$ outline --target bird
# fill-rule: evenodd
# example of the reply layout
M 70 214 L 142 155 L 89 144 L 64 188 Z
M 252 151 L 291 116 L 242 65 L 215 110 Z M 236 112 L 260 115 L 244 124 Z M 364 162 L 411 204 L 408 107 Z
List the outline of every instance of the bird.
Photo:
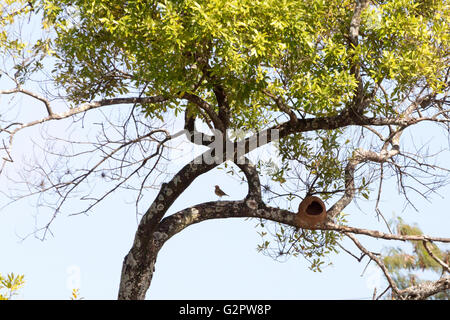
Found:
M 218 185 L 215 185 L 215 194 L 220 197 L 220 198 L 224 196 L 229 196 L 223 191 L 222 191 Z

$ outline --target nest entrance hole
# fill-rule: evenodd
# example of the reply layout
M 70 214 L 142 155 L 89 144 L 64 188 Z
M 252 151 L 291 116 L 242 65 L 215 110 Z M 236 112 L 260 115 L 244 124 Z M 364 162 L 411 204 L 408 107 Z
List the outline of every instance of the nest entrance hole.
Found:
M 308 205 L 306 209 L 306 213 L 310 215 L 319 215 L 322 213 L 323 209 L 320 203 L 316 201 L 312 201 L 311 204 Z

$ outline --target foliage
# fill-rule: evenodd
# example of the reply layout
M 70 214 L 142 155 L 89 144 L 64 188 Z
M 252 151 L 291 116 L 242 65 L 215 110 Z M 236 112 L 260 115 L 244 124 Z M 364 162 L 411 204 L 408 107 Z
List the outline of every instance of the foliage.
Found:
M 271 236 L 275 241 L 265 238 L 268 234 L 267 231 L 260 231 L 259 234 L 261 237 L 261 244 L 257 245 L 257 251 L 279 260 L 285 259 L 291 256 L 296 257 L 300 255 L 304 257 L 309 263 L 309 269 L 315 272 L 322 272 L 327 256 L 331 253 L 337 253 L 336 244 L 343 238 L 340 234 L 331 231 L 309 230 L 290 230 L 282 225 L 278 225 L 276 231 Z M 265 228 L 264 222 L 259 222 L 258 227 Z
M 11 273 L 4 277 L 0 274 L 0 300 L 7 300 L 11 299 L 14 295 L 18 294 L 18 290 L 23 286 L 25 282 L 24 279 L 24 275 L 16 275 L 13 273 Z
M 261 125 L 272 118 L 266 111 L 278 109 L 262 91 L 266 90 L 291 97 L 291 108 L 304 114 L 324 115 L 336 113 L 352 100 L 357 83 L 351 69 L 356 60 L 362 65 L 367 91 L 383 81 L 390 81 L 396 85 L 389 97 L 381 97 L 368 111 L 386 113 L 393 112 L 388 107 L 419 82 L 427 82 L 436 92 L 443 89 L 443 72 L 448 46 L 448 23 L 449 7 L 443 1 L 387 1 L 367 9 L 364 13 L 359 44 L 355 47 L 348 43 L 348 31 L 353 12 L 353 1 L 296 0 L 184 1 L 87 1 L 47 0 L 38 3 L 44 11 L 45 23 L 51 25 L 56 33 L 53 45 L 58 62 L 55 69 L 59 83 L 65 87 L 73 101 L 89 100 L 99 96 L 109 97 L 128 92 L 131 87 L 145 87 L 145 93 L 176 96 L 183 92 L 195 92 L 214 105 L 213 86 L 219 82 L 225 87 L 233 114 L 231 126 L 235 128 Z M 175 98 L 166 106 L 146 106 L 150 115 L 175 106 Z M 205 70 L 211 79 L 205 79 Z
M 80 290 L 78 288 L 74 288 L 73 290 L 72 288 L 72 292 L 71 295 L 70 300 L 83 300 L 84 298 L 80 296 Z
M 19 55 L 26 45 L 26 44 L 11 31 L 14 24 L 17 20 L 19 20 L 31 12 L 32 8 L 30 5 L 27 5 L 27 1 L 23 0 L 3 0 L 0 4 L 0 52 L 3 54 L 7 54 L 12 55 L 17 57 Z
M 364 93 L 374 99 L 364 112 L 370 115 L 394 116 L 400 111 L 397 106 L 412 92 L 426 87 L 438 94 L 445 89 L 448 63 L 450 7 L 445 1 L 417 1 L 403 0 L 374 2 L 363 11 L 357 44 L 350 40 L 349 31 L 353 13 L 354 1 L 296 0 L 185 1 L 167 0 L 163 1 L 44 0 L 33 1 L 16 11 L 24 15 L 32 8 L 43 17 L 43 25 L 51 34 L 50 38 L 38 40 L 32 50 L 51 54 L 54 60 L 53 77 L 66 93 L 69 100 L 75 103 L 127 94 L 137 89 L 141 95 L 162 95 L 168 98 L 165 103 L 140 106 L 148 118 L 161 118 L 171 109 L 176 114 L 188 107 L 180 99 L 184 93 L 193 93 L 202 98 L 218 111 L 216 92 L 219 86 L 226 93 L 230 117 L 228 129 L 253 129 L 257 131 L 271 123 L 278 122 L 281 107 L 270 97 L 281 96 L 293 112 L 299 117 L 334 115 L 355 103 L 355 96 L 360 79 L 354 68 L 360 69 Z M 319 131 L 306 135 L 291 135 L 281 140 L 280 147 L 282 160 L 307 159 L 301 164 L 312 174 L 310 191 L 329 195 L 332 190 L 342 189 L 343 169 L 341 163 L 352 151 L 351 144 L 347 153 L 342 151 L 344 129 L 326 132 Z M 196 107 L 189 111 L 208 124 L 211 120 Z M 392 89 L 380 93 L 379 85 L 387 85 Z M 283 170 L 274 176 L 279 180 L 285 179 Z M 16 1 L 13 6 L 20 8 L 24 1 Z M 3 24 L 11 23 L 6 17 Z
M 435 275 L 441 276 L 444 271 L 441 265 L 434 259 L 430 255 L 425 248 L 422 241 L 410 241 L 413 251 L 409 253 L 401 248 L 389 248 L 383 258 L 385 265 L 393 276 L 393 278 L 399 289 L 404 289 L 410 286 L 424 282 L 423 275 L 423 271 L 428 271 Z M 399 216 L 393 225 L 396 227 L 398 235 L 424 235 L 417 225 L 412 225 L 406 224 Z M 436 244 L 429 244 L 431 252 L 438 258 L 448 265 L 450 261 L 450 251 L 441 249 Z M 446 290 L 445 292 L 441 292 L 429 298 L 431 299 L 441 299 L 448 300 L 450 297 L 450 290 Z

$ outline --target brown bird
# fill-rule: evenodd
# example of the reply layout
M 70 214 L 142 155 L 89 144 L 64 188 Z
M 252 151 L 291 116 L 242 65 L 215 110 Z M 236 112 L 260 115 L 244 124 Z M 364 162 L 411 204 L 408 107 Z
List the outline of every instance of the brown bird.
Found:
M 215 194 L 220 197 L 220 198 L 224 196 L 228 196 L 224 191 L 223 192 L 217 184 L 215 187 Z

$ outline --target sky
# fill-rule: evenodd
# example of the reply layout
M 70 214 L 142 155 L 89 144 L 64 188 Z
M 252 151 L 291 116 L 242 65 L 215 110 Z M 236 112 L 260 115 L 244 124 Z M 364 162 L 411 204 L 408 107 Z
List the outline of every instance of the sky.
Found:
M 330 255 L 327 262 L 331 263 L 320 272 L 313 272 L 308 269 L 309 264 L 301 257 L 291 258 L 284 262 L 279 262 L 256 251 L 261 240 L 255 227 L 258 221 L 241 219 L 218 219 L 200 223 L 189 227 L 169 240 L 159 253 L 153 280 L 146 299 L 371 299 L 375 286 L 378 293 L 385 289 L 387 284 L 379 270 L 365 258 L 360 262 L 343 251 Z M 137 226 L 134 204 L 128 193 L 117 192 L 87 214 L 74 216 L 60 215 L 52 224 L 52 233 L 44 242 L 32 236 L 23 240 L 24 236 L 33 231 L 36 224 L 46 220 L 42 208 L 37 208 L 34 200 L 25 199 L 4 207 L 10 200 L 0 193 L 0 274 L 5 275 L 11 272 L 25 275 L 25 285 L 14 299 L 70 299 L 72 288 L 79 288 L 81 296 L 87 299 L 116 299 L 118 290 L 123 259 L 131 247 Z M 426 235 L 449 237 L 450 221 L 449 202 L 450 186 L 443 187 L 438 194 L 423 200 L 413 193 L 409 195 L 419 211 L 408 208 L 404 210 L 404 200 L 395 187 L 395 180 L 390 180 L 384 187 L 381 209 L 388 219 L 394 215 L 400 216 L 407 222 L 419 224 Z M 245 196 L 247 187 L 228 175 L 222 170 L 214 169 L 195 180 L 171 207 L 168 214 L 198 203 L 217 200 L 213 190 L 217 183 L 230 197 L 225 200 L 238 200 Z M 39 128 L 30 128 L 17 135 L 13 150 L 14 164 L 10 164 L 9 173 L 20 172 L 24 159 L 42 159 L 33 147 L 33 141 L 41 141 Z M 374 200 L 354 203 L 345 209 L 350 225 L 387 232 L 383 223 L 378 221 L 374 209 Z M 448 141 L 440 130 L 436 130 L 429 122 L 415 128 L 405 140 L 444 148 L 448 151 Z M 44 115 L 42 105 L 26 98 L 17 101 L 22 107 L 21 120 L 32 119 Z M 358 236 L 359 241 L 377 253 L 385 246 L 408 246 L 398 242 L 372 239 L 364 236 Z M 70 120 L 49 123 L 48 129 L 56 136 L 66 136 Z M 13 187 L 4 177 L 0 177 L 0 191 L 4 192 Z M 360 257 L 359 251 L 347 240 L 342 245 Z M 8 99 L 0 97 L 0 112 L 8 107 Z M 99 113 L 92 112 L 86 121 L 94 122 Z M 4 79 L 0 79 L 0 89 L 10 88 Z M 143 207 L 151 205 L 151 196 L 146 198 Z M 443 154 L 441 160 L 445 163 L 448 159 L 448 153 Z M 70 202 L 74 207 L 82 200 Z

